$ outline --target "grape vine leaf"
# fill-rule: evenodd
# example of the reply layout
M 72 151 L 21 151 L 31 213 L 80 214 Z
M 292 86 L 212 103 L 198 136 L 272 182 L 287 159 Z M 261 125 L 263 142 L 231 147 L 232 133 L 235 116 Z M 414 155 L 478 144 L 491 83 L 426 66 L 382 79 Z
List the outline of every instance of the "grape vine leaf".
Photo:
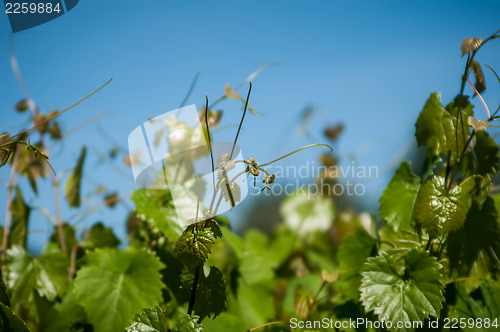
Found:
M 178 315 L 175 322 L 174 331 L 177 332 L 200 332 L 204 331 L 204 327 L 203 325 L 198 323 L 199 316 L 193 315 L 191 316 L 187 314 L 181 314 L 179 315 Z
M 74 282 L 77 301 L 85 308 L 89 321 L 93 324 L 95 332 L 112 332 L 124 330 L 126 325 L 141 309 L 157 305 L 162 299 L 161 291 L 163 286 L 159 272 L 164 266 L 154 254 L 143 251 L 122 251 L 115 249 L 96 249 L 96 251 L 87 253 L 83 267 L 78 271 Z
M 434 257 L 430 257 L 427 252 L 419 252 L 414 249 L 404 256 L 405 267 L 403 273 L 398 273 L 391 257 L 383 251 L 379 256 L 371 258 L 365 263 L 361 288 L 361 300 L 367 312 L 373 311 L 382 320 L 393 323 L 394 328 L 398 322 L 409 322 L 422 321 L 430 316 L 439 317 L 444 299 L 442 291 L 444 286 L 440 280 L 440 272 L 441 266 Z M 397 331 L 412 331 L 409 329 L 401 328 Z
M 65 190 L 66 198 L 70 207 L 79 207 L 81 202 L 80 196 L 81 188 L 81 182 L 83 171 L 83 167 L 86 155 L 86 149 L 85 145 L 82 149 L 76 165 L 72 174 L 68 178 L 65 184 Z
M 197 227 L 193 224 L 186 228 L 186 229 L 178 239 L 175 245 L 174 251 L 176 255 L 183 264 L 190 266 L 195 266 L 204 262 L 205 262 L 211 252 L 211 248 L 215 241 L 215 237 L 214 233 L 210 227 Z
M 48 243 L 40 256 L 34 258 L 27 253 L 22 247 L 16 246 L 12 247 L 7 253 L 7 268 L 8 284 L 11 291 L 11 299 L 12 303 L 20 304 L 22 302 L 29 304 L 34 304 L 34 300 L 33 295 L 35 291 L 50 300 L 54 300 L 57 296 L 62 296 L 66 290 L 68 282 L 67 278 L 69 262 L 64 252 L 52 243 Z
M 137 315 L 133 318 L 131 325 L 127 326 L 126 332 L 165 332 L 164 320 L 165 322 L 165 313 L 160 307 L 156 306 L 155 307 L 147 308 L 143 310 Z
M 415 215 L 428 232 L 435 235 L 460 229 L 465 221 L 471 203 L 470 194 L 476 182 L 469 178 L 471 181 L 465 181 L 459 185 L 456 185 L 447 193 L 445 179 L 440 176 L 436 176 L 427 182 L 421 188 L 415 207 Z
M 416 129 L 415 134 L 418 146 L 426 145 L 426 153 L 429 158 L 440 155 L 442 153 L 448 154 L 450 151 L 450 157 L 454 160 L 463 148 L 466 138 L 469 134 L 469 126 L 467 122 L 468 116 L 473 115 L 472 110 L 473 106 L 465 99 L 459 96 L 446 107 L 446 109 L 442 106 L 440 93 L 432 93 L 420 113 L 415 125 Z M 460 120 L 457 127 L 457 115 Z M 458 113 L 459 109 L 462 114 Z
M 205 276 L 203 272 L 201 272 L 198 280 L 194 307 L 194 311 L 200 318 L 202 320 L 206 317 L 212 316 L 214 318 L 218 316 L 225 309 L 227 301 L 226 289 L 226 285 L 224 277 L 222 273 L 218 268 L 211 266 L 208 276 Z M 186 268 L 184 268 L 181 275 L 181 281 L 182 287 L 190 292 L 193 285 L 194 275 L 192 271 Z
M 170 193 L 165 190 L 154 190 L 138 189 L 132 194 L 131 199 L 136 204 L 136 213 L 141 220 L 146 221 L 160 230 L 170 239 L 176 239 L 182 234 L 182 229 L 176 221 L 177 217 Z
M 379 210 L 380 212 L 380 218 L 386 221 L 397 230 L 403 229 L 409 226 L 412 219 L 415 205 L 417 200 L 417 196 L 420 188 L 420 178 L 412 173 L 410 162 L 403 162 L 396 171 L 393 177 L 387 186 L 379 200 L 380 204 Z
M 477 203 L 473 203 L 463 227 L 459 230 L 455 232 L 451 232 L 448 237 L 448 254 L 450 262 L 450 268 L 456 270 L 463 275 L 469 275 L 472 269 L 486 271 L 492 268 L 500 266 L 498 259 L 500 256 L 500 225 L 497 219 L 499 215 L 495 206 L 495 200 L 489 196 L 480 208 Z M 477 264 L 486 265 L 482 269 Z

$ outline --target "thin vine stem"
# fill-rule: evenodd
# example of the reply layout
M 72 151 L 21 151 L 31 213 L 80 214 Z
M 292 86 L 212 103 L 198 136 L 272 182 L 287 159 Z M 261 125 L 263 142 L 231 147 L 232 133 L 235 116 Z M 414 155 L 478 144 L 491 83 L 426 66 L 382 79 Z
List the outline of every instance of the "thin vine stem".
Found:
M 42 121 L 37 123 L 33 126 L 32 127 L 21 132 L 15 135 L 8 138 L 7 141 L 9 141 L 15 138 L 36 128 L 48 122 L 54 118 L 60 115 L 79 104 L 93 95 L 103 88 L 112 81 L 112 78 L 109 80 L 97 89 L 82 99 L 65 109 L 53 115 Z
M 208 123 L 208 97 L 209 96 L 205 95 L 206 99 L 205 114 L 205 121 L 207 133 L 209 147 L 211 159 L 212 176 L 213 180 L 213 185 L 215 189 L 215 172 L 214 163 L 213 152 L 212 148 L 210 131 Z
M 237 133 L 235 137 L 232 149 L 230 155 L 230 159 L 232 159 L 232 158 L 237 141 L 246 113 L 248 107 L 248 103 L 252 87 L 252 83 L 250 81 L 249 84 L 249 88 L 246 100 L 243 114 L 238 128 Z
M 315 144 L 308 145 L 306 146 L 301 148 L 287 154 L 270 162 L 259 165 L 259 167 L 263 167 L 274 163 L 298 152 L 305 149 L 316 146 L 325 146 L 329 148 L 332 152 L 333 150 L 329 145 L 321 143 L 317 143 Z
M 190 296 L 187 314 L 191 316 L 194 308 L 196 296 L 197 286 L 201 268 L 201 264 L 197 264 L 194 275 L 192 290 Z

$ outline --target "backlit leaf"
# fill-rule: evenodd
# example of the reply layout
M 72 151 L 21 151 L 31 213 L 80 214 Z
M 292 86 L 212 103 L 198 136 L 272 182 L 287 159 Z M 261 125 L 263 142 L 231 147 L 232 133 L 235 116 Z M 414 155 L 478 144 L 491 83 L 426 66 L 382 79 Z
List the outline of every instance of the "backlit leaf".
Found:
M 204 262 L 205 262 L 211 252 L 211 248 L 215 241 L 215 236 L 210 227 L 195 227 L 196 223 L 188 226 L 182 235 L 178 239 L 175 245 L 175 254 L 184 265 L 195 266 Z
M 137 216 L 144 221 L 146 221 L 160 230 L 170 239 L 177 239 L 182 232 L 182 229 L 176 221 L 177 217 L 170 193 L 164 190 L 155 190 L 139 189 L 134 191 L 130 199 L 135 203 Z
M 441 234 L 460 229 L 465 221 L 466 216 L 470 206 L 470 193 L 474 185 L 474 181 L 464 181 L 461 185 L 456 185 L 447 193 L 444 177 L 436 176 L 427 182 L 421 188 L 415 207 L 415 215 L 419 221 L 428 232 L 432 234 Z
M 440 98 L 440 93 L 432 93 L 421 112 L 415 125 L 416 129 L 415 134 L 419 146 L 426 145 L 426 153 L 429 158 L 437 157 L 442 153 L 446 154 L 451 153 L 451 158 L 455 159 L 462 150 L 465 143 L 469 135 L 469 126 L 467 122 L 468 116 L 473 115 L 472 110 L 473 106 L 469 103 L 465 97 L 459 96 L 448 105 L 446 109 L 442 106 Z
M 398 322 L 409 322 L 422 321 L 430 316 L 439 318 L 444 298 L 442 291 L 444 287 L 440 280 L 440 273 L 441 265 L 437 263 L 435 257 L 430 257 L 427 252 L 420 252 L 413 250 L 404 256 L 405 267 L 403 273 L 398 273 L 391 257 L 382 251 L 378 257 L 369 258 L 364 268 L 361 290 L 361 300 L 367 312 L 372 311 L 382 320 L 392 322 L 393 331 L 412 331 L 412 329 L 396 328 Z
M 64 252 L 59 249 L 54 243 L 48 243 L 41 255 L 35 258 L 29 255 L 22 247 L 16 246 L 12 247 L 7 253 L 7 267 L 8 285 L 11 291 L 11 303 L 18 305 L 23 302 L 27 305 L 34 305 L 34 300 L 33 295 L 35 291 L 50 300 L 54 300 L 57 296 L 62 296 L 66 290 L 68 282 L 68 272 L 69 262 Z
M 122 251 L 115 249 L 98 249 L 94 252 L 88 252 L 83 266 L 77 273 L 75 284 L 76 298 L 83 306 L 88 316 L 89 321 L 93 324 L 95 332 L 112 332 L 124 330 L 129 321 L 144 308 L 155 306 L 162 301 L 161 291 L 163 287 L 159 271 L 164 267 L 154 254 L 143 251 Z

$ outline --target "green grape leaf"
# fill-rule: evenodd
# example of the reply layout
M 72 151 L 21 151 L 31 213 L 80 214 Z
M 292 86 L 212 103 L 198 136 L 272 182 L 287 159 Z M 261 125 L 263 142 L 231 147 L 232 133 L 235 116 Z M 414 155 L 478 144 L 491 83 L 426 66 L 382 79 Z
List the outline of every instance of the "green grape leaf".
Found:
M 28 224 L 31 208 L 25 203 L 21 189 L 16 185 L 14 200 L 13 198 L 10 208 L 12 215 L 12 222 L 9 235 L 9 245 L 18 245 L 25 248 L 27 239 L 28 229 Z
M 495 206 L 495 200 L 489 196 L 480 208 L 477 203 L 473 203 L 463 227 L 459 230 L 455 232 L 451 232 L 448 237 L 448 252 L 450 263 L 450 267 L 459 271 L 459 273 L 466 276 L 470 274 L 472 270 L 487 271 L 494 267 L 500 266 L 499 258 L 500 256 L 500 225 L 498 221 L 498 213 Z M 481 279 L 485 277 L 484 275 L 478 275 Z M 482 267 L 478 265 L 486 265 Z
M 200 277 L 198 283 L 194 307 L 194 312 L 202 319 L 209 317 L 216 318 L 226 307 L 227 298 L 226 291 L 226 285 L 224 277 L 222 273 L 218 268 L 211 266 L 209 275 L 206 278 L 203 273 L 200 273 Z
M 342 238 L 337 255 L 338 266 L 340 271 L 338 283 L 340 289 L 346 289 L 348 290 L 341 293 L 344 298 L 357 301 L 359 298 L 359 291 L 357 286 L 361 283 L 361 276 L 360 272 L 367 258 L 373 255 L 373 254 L 376 249 L 376 240 L 368 234 L 364 228 L 358 227 L 355 234 L 350 234 Z
M 204 331 L 204 327 L 203 325 L 198 323 L 199 317 L 195 315 L 189 316 L 191 315 L 185 314 L 181 314 L 176 317 L 176 319 L 174 329 L 175 332 L 200 332 Z
M 190 266 L 195 266 L 204 262 L 205 262 L 211 252 L 211 248 L 215 241 L 215 236 L 210 227 L 197 227 L 197 224 L 193 224 L 188 226 L 181 236 L 178 239 L 175 245 L 174 251 L 176 255 L 183 264 Z
M 64 252 L 53 243 L 48 243 L 40 256 L 34 258 L 27 253 L 22 247 L 16 246 L 7 251 L 7 274 L 8 284 L 11 291 L 11 299 L 12 303 L 19 304 L 23 302 L 27 305 L 34 304 L 33 294 L 35 290 L 41 295 L 52 301 L 61 296 L 65 293 L 68 282 L 68 272 L 69 262 Z
M 474 107 L 464 97 L 460 96 L 446 106 L 446 109 L 442 106 L 440 93 L 432 93 L 421 112 L 415 125 L 416 129 L 415 134 L 417 140 L 418 146 L 426 146 L 426 153 L 429 158 L 437 157 L 442 153 L 449 154 L 453 161 L 462 150 L 469 134 L 469 126 L 467 122 L 468 116 L 473 115 L 472 108 Z M 457 124 L 457 117 L 459 118 Z
M 383 251 L 378 257 L 369 258 L 364 268 L 361 290 L 361 300 L 367 312 L 373 311 L 380 319 L 393 324 L 394 331 L 412 331 L 404 328 L 400 329 L 395 328 L 398 322 L 409 322 L 422 321 L 430 316 L 439 317 L 440 312 L 444 298 L 442 291 L 444 287 L 440 280 L 440 272 L 441 266 L 434 257 L 430 257 L 427 252 L 419 252 L 414 249 L 404 256 L 405 267 L 402 274 L 398 273 L 391 257 Z
M 138 189 L 132 194 L 131 199 L 136 204 L 136 211 L 138 216 L 141 220 L 146 221 L 160 230 L 170 239 L 177 239 L 182 232 L 182 229 L 176 221 L 177 217 L 170 193 L 165 190 L 156 190 Z
M 396 171 L 393 177 L 387 186 L 379 200 L 380 204 L 379 210 L 381 219 L 386 221 L 397 230 L 403 229 L 409 226 L 413 216 L 413 213 L 420 187 L 420 178 L 411 172 L 411 164 L 408 162 L 403 162 Z
M 77 300 L 85 309 L 89 322 L 93 324 L 95 332 L 112 332 L 124 330 L 127 323 L 144 308 L 154 306 L 162 301 L 161 291 L 163 286 L 159 272 L 164 266 L 154 254 L 143 251 L 122 251 L 115 249 L 97 249 L 93 252 L 88 252 L 82 268 L 78 271 L 74 282 Z
M 196 292 L 194 311 L 202 320 L 206 317 L 213 316 L 214 319 L 225 309 L 227 300 L 226 291 L 226 285 L 224 277 L 221 271 L 212 265 L 209 275 L 206 277 L 202 271 L 200 271 Z M 180 278 L 181 280 L 181 287 L 190 293 L 192 290 L 194 279 L 194 272 L 186 267 L 182 271 Z
M 435 235 L 460 229 L 464 222 L 471 203 L 470 194 L 476 182 L 471 180 L 455 186 L 447 193 L 446 190 L 445 178 L 436 175 L 434 178 L 426 182 L 421 189 L 415 207 L 415 215 L 422 225 L 426 228 L 428 232 Z
M 83 171 L 83 167 L 85 159 L 86 153 L 86 148 L 85 145 L 82 149 L 76 165 L 72 174 L 68 178 L 65 184 L 65 190 L 66 198 L 70 207 L 79 207 L 81 202 L 80 203 L 81 189 L 81 182 Z
M 2 303 L 0 303 L 0 331 L 17 332 L 30 332 L 30 331 L 25 324 L 13 311 L 13 310 Z
M 81 246 L 86 249 L 91 249 L 109 247 L 116 247 L 120 244 L 120 240 L 114 234 L 112 229 L 104 226 L 102 222 L 97 222 L 99 223 L 94 224 L 90 230 L 85 233 L 85 239 L 82 241 Z
M 133 318 L 131 325 L 127 327 L 126 332 L 165 332 L 164 320 L 165 322 L 165 314 L 161 308 L 157 306 L 156 307 L 148 308 L 143 310 L 137 315 Z

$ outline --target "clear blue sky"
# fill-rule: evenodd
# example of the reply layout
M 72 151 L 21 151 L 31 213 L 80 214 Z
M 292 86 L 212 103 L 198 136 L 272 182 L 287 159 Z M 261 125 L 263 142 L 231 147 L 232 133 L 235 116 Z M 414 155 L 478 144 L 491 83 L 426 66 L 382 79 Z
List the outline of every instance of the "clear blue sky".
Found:
M 14 35 L 14 45 L 23 78 L 34 100 L 42 111 L 65 108 L 111 78 L 113 82 L 97 94 L 60 118 L 64 130 L 69 130 L 103 113 L 101 118 L 77 131 L 52 153 L 52 164 L 57 172 L 73 167 L 81 145 L 88 145 L 90 155 L 85 167 L 84 193 L 103 183 L 110 191 L 129 192 L 135 188 L 131 171 L 123 166 L 119 171 L 97 163 L 98 155 L 118 144 L 126 148 L 128 133 L 145 120 L 178 107 L 197 72 L 204 69 L 189 102 L 202 107 L 205 93 L 213 100 L 221 96 L 225 82 L 236 86 L 255 70 L 268 62 L 279 62 L 280 66 L 271 66 L 255 79 L 250 105 L 266 115 L 247 117 L 239 142 L 244 153 L 264 162 L 296 148 L 323 140 L 321 131 L 325 125 L 343 122 L 346 129 L 335 149 L 347 166 L 352 158 L 362 165 L 380 167 L 380 177 L 367 182 L 368 194 L 362 198 L 367 209 L 377 209 L 377 198 L 412 143 L 416 116 L 431 92 L 441 91 L 444 104 L 457 95 L 465 60 L 460 58 L 460 45 L 464 37 L 486 37 L 500 28 L 500 3 L 496 1 L 258 1 L 246 2 L 222 1 L 81 1 L 71 12 L 49 23 Z M 9 24 L 5 13 L 0 13 L 0 108 L 2 112 L 2 130 L 12 133 L 27 127 L 27 115 L 15 114 L 12 106 L 23 97 L 9 62 Z M 110 225 L 123 237 L 125 208 L 120 206 L 113 210 L 92 214 L 80 225 L 83 230 L 99 219 Z M 309 129 L 316 134 L 316 138 L 300 136 L 298 129 L 300 114 L 308 103 L 318 107 Z M 480 52 L 477 59 L 500 71 L 500 42 L 493 42 Z M 500 100 L 499 84 L 488 69 L 484 68 L 488 87 L 485 97 L 491 108 L 496 108 Z M 38 200 L 26 189 L 27 201 L 54 211 L 50 186 L 42 186 Z M 224 110 L 223 124 L 236 124 L 241 114 L 239 104 L 224 101 L 219 107 Z M 39 211 L 32 214 L 32 230 L 50 230 L 50 224 Z M 289 162 L 298 165 L 317 158 L 321 150 L 311 150 L 291 158 Z M 39 251 L 46 233 L 31 233 L 31 250 Z M 216 140 L 231 140 L 236 127 L 216 133 Z M 0 192 L 0 219 L 4 220 L 6 191 L 4 187 Z M 3 181 L 8 179 L 8 168 L 2 168 L 0 174 Z M 107 131 L 113 142 L 97 129 L 96 123 Z M 87 205 L 97 204 L 99 199 L 85 197 Z M 482 107 L 476 107 L 480 119 L 486 118 Z M 68 217 L 75 212 L 63 207 L 63 216 Z

